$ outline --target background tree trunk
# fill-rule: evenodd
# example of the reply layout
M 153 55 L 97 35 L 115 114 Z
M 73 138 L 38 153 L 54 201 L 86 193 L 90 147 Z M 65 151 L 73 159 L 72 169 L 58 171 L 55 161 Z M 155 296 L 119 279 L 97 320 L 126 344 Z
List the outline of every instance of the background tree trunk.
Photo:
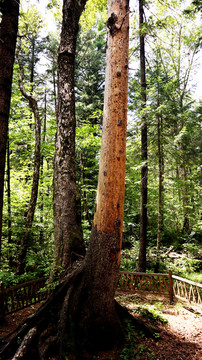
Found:
M 27 93 L 23 85 L 23 81 L 24 75 L 22 64 L 21 64 L 19 59 L 18 59 L 20 70 L 19 86 L 22 93 L 25 98 L 29 101 L 29 105 L 33 112 L 35 121 L 35 142 L 34 161 L 34 165 L 33 174 L 31 195 L 28 207 L 24 232 L 21 239 L 20 249 L 18 261 L 17 272 L 18 274 L 22 274 L 25 269 L 25 262 L 28 246 L 28 242 L 32 226 L 36 205 L 38 195 L 38 191 L 40 168 L 40 158 L 41 136 L 41 124 L 38 106 L 36 99 L 31 94 Z
M 11 186 L 10 179 L 11 181 L 10 174 L 10 147 L 9 136 L 8 134 L 7 141 L 7 197 L 8 215 L 8 244 L 10 245 L 10 249 L 12 245 L 12 232 L 11 213 Z M 9 264 L 11 268 L 13 263 L 12 250 L 11 252 L 9 248 L 8 254 Z
M 55 247 L 55 257 L 56 265 L 66 268 L 71 264 L 72 254 L 80 254 L 84 255 L 85 251 L 81 224 L 80 203 L 80 199 L 77 191 L 76 182 L 75 155 L 75 129 L 76 125 L 75 112 L 74 74 L 75 61 L 76 41 L 78 30 L 78 22 L 86 1 L 77 1 L 69 0 L 63 2 L 63 19 L 61 35 L 61 39 L 58 56 L 58 103 L 57 126 L 56 148 L 54 166 L 54 225 Z
M 41 183 L 42 189 L 40 193 L 40 221 L 42 226 L 40 230 L 40 241 L 41 245 L 43 243 L 44 235 L 44 225 L 43 227 L 44 219 L 44 189 L 43 185 L 44 181 L 43 175 L 44 177 L 44 156 L 42 152 L 41 157 L 41 163 L 40 167 L 41 179 Z M 45 145 L 46 138 L 46 134 L 47 116 L 47 96 L 46 91 L 45 89 L 44 102 L 44 108 L 43 127 L 43 135 L 42 140 Z
M 13 66 L 15 54 L 16 42 L 18 27 L 19 5 L 19 1 L 13 0 L 5 0 L 0 2 L 0 11 L 2 15 L 0 30 L 0 130 L 1 128 L 0 135 L 0 262 L 1 260 L 1 247 L 2 225 L 3 196 L 4 182 L 5 163 L 6 155 L 6 148 L 8 129 L 8 123 L 10 107 L 11 91 L 13 70 Z
M 147 122 L 146 115 L 142 115 L 141 140 L 141 157 L 143 165 L 141 169 L 141 197 L 140 220 L 140 241 L 139 254 L 138 265 L 137 269 L 141 272 L 146 272 L 146 256 L 147 234 L 147 177 L 148 173 L 147 160 Z M 145 35 L 143 32 L 142 24 L 144 23 L 144 0 L 139 0 L 139 19 L 140 41 L 140 74 L 141 78 L 140 80 L 141 86 L 142 108 L 143 110 L 146 106 L 146 86 L 145 63 L 145 48 L 144 39 Z
M 163 153 L 162 136 L 162 132 L 163 120 L 161 115 L 157 115 L 157 119 L 158 123 L 157 125 L 158 131 L 158 156 L 159 170 L 158 168 L 159 176 L 159 182 L 158 201 L 158 223 L 157 242 L 157 250 L 160 250 L 161 244 L 162 231 L 163 223 L 163 172 L 164 174 L 163 167 L 164 169 L 163 162 Z

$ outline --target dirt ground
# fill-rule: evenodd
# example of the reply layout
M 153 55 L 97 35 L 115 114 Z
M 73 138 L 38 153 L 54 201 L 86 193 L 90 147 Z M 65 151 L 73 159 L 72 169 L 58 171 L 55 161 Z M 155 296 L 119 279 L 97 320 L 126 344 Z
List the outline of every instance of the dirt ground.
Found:
M 160 360 L 202 360 L 202 308 L 185 303 L 178 303 L 174 305 L 170 305 L 166 299 L 160 298 L 158 296 L 158 303 L 162 302 L 162 312 L 168 321 L 168 325 L 157 324 L 159 331 L 159 335 L 157 339 L 153 339 L 145 337 L 138 340 L 140 348 L 144 347 L 143 355 L 141 352 L 135 356 L 125 357 L 125 359 L 136 360 L 134 359 L 145 360 L 149 360 L 153 359 Z M 33 305 L 33 306 L 6 316 L 5 320 L 0 326 L 0 340 L 8 334 L 15 329 L 20 322 L 30 314 L 34 312 L 38 305 Z M 117 299 L 121 304 L 126 306 L 134 316 L 138 316 L 133 312 L 137 305 L 137 300 L 140 306 L 146 303 L 154 304 L 157 299 L 151 296 L 138 296 L 134 294 L 121 294 Z M 118 360 L 123 358 L 113 352 L 111 355 L 101 354 L 95 359 L 108 360 L 112 358 Z M 149 319 L 143 318 L 146 324 L 151 325 Z
M 157 301 L 162 303 L 162 313 L 168 321 L 167 325 L 158 324 L 157 326 L 159 330 L 159 338 L 154 340 L 150 338 L 145 337 L 142 341 L 145 348 L 150 349 L 149 353 L 146 352 L 138 357 L 139 360 L 148 360 L 152 359 L 161 360 L 202 360 L 202 307 L 191 305 L 187 303 L 178 302 L 174 305 L 170 305 L 167 299 L 160 297 L 156 298 L 152 295 L 140 296 L 140 305 L 147 303 L 153 304 Z M 122 302 L 132 311 L 135 307 L 134 301 L 129 301 L 134 298 L 134 293 L 125 301 Z M 150 325 L 150 321 L 146 319 L 146 324 Z

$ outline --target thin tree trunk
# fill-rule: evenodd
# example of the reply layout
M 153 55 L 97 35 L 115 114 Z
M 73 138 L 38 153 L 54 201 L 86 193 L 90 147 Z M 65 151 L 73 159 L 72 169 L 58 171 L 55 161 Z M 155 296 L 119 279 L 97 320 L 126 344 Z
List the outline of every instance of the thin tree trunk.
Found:
M 9 141 L 9 137 L 8 135 L 7 144 L 7 193 L 8 211 L 8 245 L 11 246 L 12 242 L 12 236 L 11 219 L 11 195 L 10 176 L 10 150 Z M 9 248 L 8 253 L 9 264 L 11 268 L 12 266 L 12 252 Z
M 158 223 L 157 242 L 157 250 L 160 250 L 161 244 L 162 229 L 163 223 L 163 177 L 163 157 L 162 142 L 161 138 L 162 134 L 162 117 L 158 115 L 158 140 L 158 152 L 159 172 L 159 188 L 158 207 Z
M 30 72 L 30 81 L 31 87 L 30 94 L 33 95 L 34 85 L 34 76 L 35 60 L 35 43 L 36 39 L 34 35 L 31 40 L 31 55 Z
M 89 225 L 90 230 L 92 227 L 92 223 L 91 218 L 88 207 L 87 200 L 87 195 L 85 190 L 82 190 L 82 194 L 81 196 L 83 199 L 83 208 L 82 210 L 85 215 L 85 218 L 83 214 L 83 216 L 84 220 L 87 220 Z M 85 180 L 84 162 L 83 160 L 82 151 L 80 154 L 80 160 L 81 178 L 81 188 L 84 188 Z
M 163 148 L 162 139 L 163 125 L 163 121 L 162 114 L 159 113 L 160 101 L 160 96 L 159 81 L 158 84 L 157 105 L 157 127 L 158 157 L 158 164 L 159 168 L 158 171 L 159 175 L 159 179 L 158 210 L 158 220 L 157 241 L 157 253 L 159 256 L 159 252 L 161 245 L 162 230 L 163 224 L 163 183 L 164 167 Z M 159 265 L 158 260 L 159 262 L 159 257 L 158 255 L 157 264 L 158 265 Z M 157 74 L 159 77 L 159 68 L 156 69 L 158 69 Z
M 6 148 L 8 129 L 8 123 L 10 107 L 11 91 L 12 84 L 13 66 L 15 55 L 16 42 L 18 27 L 19 6 L 19 2 L 15 0 L 7 0 L 0 3 L 0 10 L 2 14 L 1 24 L 0 29 L 0 130 L 1 128 L 0 135 L 0 264 L 1 262 L 1 248 L 2 226 L 3 198 L 5 165 L 6 153 Z
M 148 172 L 147 159 L 147 122 L 146 115 L 142 115 L 141 140 L 141 158 L 143 164 L 141 170 L 141 197 L 140 220 L 140 241 L 139 254 L 138 265 L 137 269 L 141 272 L 146 272 L 146 257 L 147 235 L 147 176 Z M 145 35 L 143 32 L 142 24 L 144 24 L 144 0 L 139 0 L 139 17 L 140 39 L 140 73 L 141 77 L 140 81 L 141 85 L 142 109 L 146 108 L 146 86 L 145 63 L 145 46 L 144 39 Z
M 24 273 L 26 256 L 28 248 L 28 243 L 33 222 L 36 205 L 38 194 L 38 190 L 40 167 L 40 157 L 41 135 L 41 127 L 39 111 L 37 102 L 35 98 L 30 94 L 26 91 L 23 85 L 24 74 L 22 66 L 18 58 L 20 70 L 19 86 L 22 93 L 25 98 L 29 101 L 29 105 L 33 112 L 35 121 L 35 139 L 34 162 L 34 167 L 33 174 L 31 195 L 29 203 L 28 208 L 26 219 L 24 232 L 22 236 L 20 247 L 19 258 L 18 260 L 17 273 L 20 274 Z
M 55 64 L 53 59 L 52 71 L 53 81 L 53 90 L 54 102 L 55 108 L 56 120 L 57 118 L 57 112 L 58 108 L 57 105 L 57 90 L 56 77 Z
M 188 206 L 189 204 L 188 192 L 187 185 L 187 172 L 185 163 L 183 161 L 182 176 L 183 186 L 182 190 L 183 204 L 183 212 L 184 216 L 182 232 L 183 234 L 188 233 L 190 227 L 189 214 Z
M 44 197 L 43 195 L 44 191 L 43 186 L 44 180 L 43 178 L 44 174 L 43 169 L 44 171 L 44 156 L 42 153 L 41 158 L 41 167 L 40 165 L 41 173 L 41 187 L 42 189 L 40 193 L 40 221 L 42 225 L 41 229 L 40 230 L 40 241 L 41 245 L 43 242 L 44 232 L 43 227 L 44 215 L 43 217 L 44 205 Z M 44 105 L 44 112 L 43 131 L 43 142 L 45 145 L 46 137 L 46 124 L 47 118 L 46 120 L 47 114 L 47 99 L 46 92 L 45 90 Z
M 54 226 L 55 248 L 55 258 L 56 266 L 61 266 L 66 270 L 71 264 L 73 254 L 85 255 L 85 252 L 81 222 L 80 198 L 77 190 L 76 181 L 75 152 L 75 129 L 76 125 L 75 112 L 74 74 L 76 41 L 78 30 L 78 24 L 79 18 L 86 1 L 82 1 L 81 4 L 72 0 L 68 0 L 63 2 L 63 11 L 66 15 L 63 19 L 61 38 L 58 55 L 58 103 L 57 124 L 56 147 L 54 165 Z

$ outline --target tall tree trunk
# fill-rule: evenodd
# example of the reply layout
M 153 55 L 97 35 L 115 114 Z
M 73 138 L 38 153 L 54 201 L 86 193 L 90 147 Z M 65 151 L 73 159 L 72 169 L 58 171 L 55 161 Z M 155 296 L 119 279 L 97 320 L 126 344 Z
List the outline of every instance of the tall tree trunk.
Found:
M 10 176 L 10 148 L 9 141 L 9 137 L 8 135 L 7 142 L 7 195 L 8 213 L 8 245 L 11 246 L 12 244 L 12 236 L 11 219 L 11 195 Z M 12 251 L 10 251 L 10 247 L 8 251 L 8 255 L 9 263 L 10 267 L 12 267 L 13 260 L 12 255 Z
M 57 102 L 57 90 L 56 77 L 57 79 L 55 67 L 56 67 L 54 60 L 53 61 L 52 68 L 53 84 L 53 90 L 54 102 L 55 108 L 56 120 L 57 118 L 57 109 L 58 111 Z
M 146 272 L 146 256 L 147 234 L 147 176 L 148 172 L 147 161 L 147 122 L 146 115 L 142 115 L 141 140 L 141 158 L 143 164 L 141 170 L 141 197 L 140 220 L 140 241 L 139 254 L 138 265 L 137 269 L 141 272 Z M 145 63 L 145 45 L 144 40 L 145 34 L 143 33 L 143 29 L 142 25 L 144 24 L 144 0 L 139 0 L 139 17 L 140 39 L 140 73 L 141 77 L 140 81 L 141 85 L 142 109 L 146 108 L 146 86 Z
M 82 210 L 83 214 L 83 219 L 88 221 L 89 227 L 89 229 L 92 229 L 92 222 L 88 207 L 87 200 L 87 196 L 85 188 L 84 183 L 85 185 L 85 177 L 84 162 L 82 154 L 82 151 L 80 154 L 80 160 L 81 178 L 81 188 L 84 188 L 84 190 L 82 192 L 81 196 L 83 200 L 83 206 Z M 85 217 L 84 215 L 85 213 Z
M 159 252 L 161 245 L 162 232 L 163 222 L 163 182 L 164 168 L 163 147 L 162 141 L 163 125 L 163 119 L 162 115 L 159 111 L 160 103 L 160 89 L 159 80 L 156 81 L 158 81 L 157 96 L 157 132 L 158 154 L 158 176 L 159 180 L 158 193 L 158 220 L 157 241 L 157 264 L 156 268 L 158 269 L 159 263 Z M 158 62 L 157 73 L 158 78 L 159 76 L 159 64 Z
M 162 231 L 163 221 L 163 153 L 162 138 L 161 140 L 162 134 L 162 118 L 159 114 L 157 117 L 158 125 L 157 123 L 158 131 L 158 153 L 159 173 L 159 187 L 158 206 L 158 222 L 157 241 L 157 250 L 160 250 L 161 244 Z
M 85 5 L 86 1 L 82 1 L 64 0 L 63 5 L 63 19 L 61 35 L 61 39 L 58 56 L 58 103 L 57 126 L 56 147 L 54 165 L 54 225 L 55 247 L 55 258 L 56 266 L 61 266 L 67 269 L 71 263 L 72 257 L 75 254 L 84 255 L 85 252 L 81 222 L 80 198 L 77 191 L 76 182 L 75 153 L 75 129 L 76 125 L 75 112 L 74 74 L 75 60 L 76 41 L 78 30 L 78 22 L 82 11 Z
M 30 92 L 31 96 L 33 94 L 34 86 L 34 76 L 35 60 L 35 44 L 36 38 L 34 35 L 31 40 L 31 51 L 30 68 L 30 82 L 31 88 Z
M 189 207 L 188 209 L 189 201 L 188 193 L 187 178 L 187 171 L 185 162 L 183 161 L 182 175 L 181 173 L 183 185 L 182 189 L 183 207 L 183 216 L 184 214 L 182 233 L 184 234 L 188 233 L 189 229 L 190 229 L 189 212 Z
M 1 248 L 2 226 L 3 197 L 4 183 L 5 162 L 6 154 L 6 148 L 8 129 L 8 123 L 10 107 L 11 91 L 13 70 L 13 66 L 15 55 L 16 42 L 18 27 L 19 5 L 19 1 L 13 0 L 3 0 L 0 4 L 0 11 L 2 15 L 0 30 L 0 130 L 1 128 L 0 135 L 0 263 L 1 261 Z
M 28 248 L 28 243 L 31 231 L 36 205 L 38 194 L 38 190 L 40 167 L 40 157 L 41 135 L 41 127 L 39 111 L 37 102 L 35 98 L 30 94 L 26 91 L 23 85 L 24 74 L 22 65 L 18 59 L 20 70 L 19 86 L 22 93 L 25 98 L 29 101 L 29 105 L 33 112 L 35 121 L 35 140 L 34 161 L 34 165 L 33 174 L 31 195 L 29 203 L 27 212 L 24 232 L 21 239 L 20 249 L 18 261 L 17 271 L 18 275 L 24 273 L 26 256 Z
M 85 260 L 84 267 L 85 279 L 89 293 L 85 301 L 85 305 L 81 314 L 81 326 L 88 331 L 87 348 L 91 350 L 98 348 L 110 347 L 114 344 L 118 344 L 121 334 L 120 324 L 116 311 L 114 301 L 114 297 L 119 277 L 120 259 L 122 240 L 125 182 L 126 142 L 127 110 L 128 80 L 128 54 L 129 32 L 129 4 L 128 0 L 117 0 L 113 1 L 109 1 L 107 27 L 108 25 L 104 103 L 102 139 L 97 193 L 94 220 L 89 247 Z
M 44 197 L 43 195 L 44 191 L 43 187 L 44 179 L 43 180 L 44 172 L 44 156 L 42 153 L 41 158 L 41 163 L 40 167 L 41 171 L 41 185 L 42 189 L 40 193 L 40 221 L 42 225 L 43 225 L 44 219 L 43 213 L 44 209 Z M 43 130 L 43 136 L 42 140 L 45 145 L 46 137 L 46 131 L 47 113 L 47 97 L 46 92 L 45 90 L 44 103 L 44 111 Z M 40 242 L 42 245 L 43 241 L 44 234 L 44 230 L 43 226 L 42 226 L 40 230 Z

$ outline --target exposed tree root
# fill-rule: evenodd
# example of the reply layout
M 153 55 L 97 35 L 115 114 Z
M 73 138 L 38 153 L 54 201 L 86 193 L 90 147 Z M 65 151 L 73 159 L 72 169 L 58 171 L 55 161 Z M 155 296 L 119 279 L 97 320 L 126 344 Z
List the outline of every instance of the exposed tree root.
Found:
M 142 331 L 147 337 L 151 337 L 155 338 L 154 333 L 154 332 L 158 332 L 158 329 L 155 329 L 147 325 L 139 318 L 135 317 L 128 311 L 127 307 L 124 307 L 121 305 L 115 300 L 117 312 L 120 319 L 124 320 L 128 320 L 132 322 L 136 328 L 138 330 Z
M 123 344 L 124 340 L 124 333 L 123 320 L 126 319 L 132 320 L 136 327 L 144 332 L 148 336 L 152 336 L 152 330 L 147 328 L 144 323 L 132 316 L 128 311 L 115 301 L 113 303 L 114 310 L 110 310 L 110 315 L 107 309 L 103 309 L 103 317 L 93 311 L 89 311 L 89 290 L 88 276 L 85 271 L 85 266 L 82 266 L 70 274 L 66 278 L 53 292 L 47 300 L 38 308 L 36 312 L 23 321 L 11 335 L 15 334 L 12 338 L 0 351 L 0 356 L 1 360 L 6 360 L 10 358 L 14 360 L 18 359 L 23 360 L 27 359 L 42 360 L 54 359 L 61 360 L 65 358 L 63 354 L 69 354 L 68 359 L 75 359 L 80 360 L 93 359 L 93 356 L 97 354 L 99 350 L 109 350 L 114 346 Z M 21 344 L 19 347 L 19 340 Z
M 28 333 L 31 329 L 35 328 L 36 340 L 39 346 L 43 344 L 45 340 L 49 339 L 49 343 L 52 337 L 52 333 L 56 331 L 58 319 L 58 315 L 68 289 L 70 283 L 74 278 L 78 272 L 77 270 L 70 275 L 59 285 L 56 288 L 50 296 L 36 311 L 36 312 L 28 317 L 10 334 L 6 337 L 8 338 L 15 333 L 15 334 L 11 339 L 0 351 L 0 355 L 2 360 L 6 359 L 16 353 L 19 346 L 19 340 L 23 341 Z M 39 348 L 39 359 L 43 359 L 44 344 L 41 351 Z M 26 356 L 19 358 L 22 359 Z M 37 356 L 35 359 L 37 360 Z
M 34 328 L 32 328 L 24 338 L 19 348 L 13 358 L 13 360 L 17 360 L 25 358 L 26 355 L 29 350 L 29 349 L 33 344 L 33 342 L 36 336 L 37 332 L 37 330 L 35 326 Z

